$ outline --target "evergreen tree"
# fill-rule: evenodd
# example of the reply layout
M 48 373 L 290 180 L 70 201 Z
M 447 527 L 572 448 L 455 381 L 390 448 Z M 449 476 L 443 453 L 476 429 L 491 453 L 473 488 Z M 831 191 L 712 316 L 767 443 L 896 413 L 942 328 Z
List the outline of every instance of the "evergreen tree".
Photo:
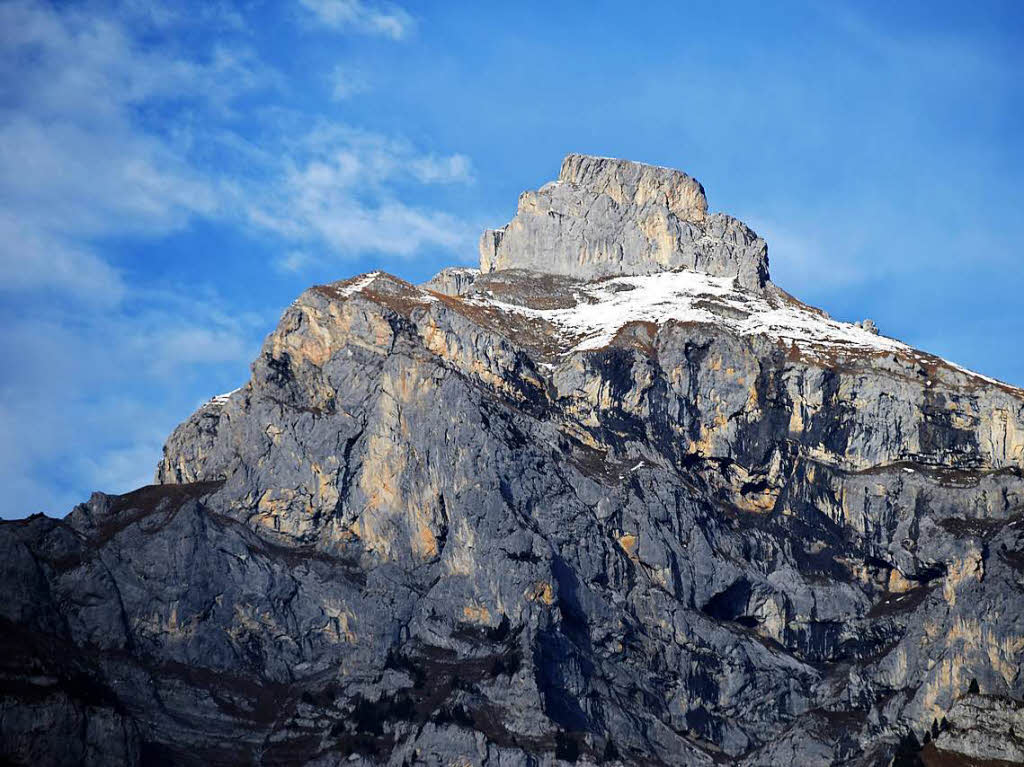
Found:
M 917 738 L 912 731 L 902 738 L 895 752 L 892 767 L 923 767 L 923 763 L 919 755 L 921 750 L 921 746 Z

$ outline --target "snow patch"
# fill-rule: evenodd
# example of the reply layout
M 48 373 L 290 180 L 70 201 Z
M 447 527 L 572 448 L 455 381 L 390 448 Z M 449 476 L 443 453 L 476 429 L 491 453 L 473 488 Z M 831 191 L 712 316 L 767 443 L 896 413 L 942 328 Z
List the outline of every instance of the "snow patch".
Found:
M 337 294 L 343 297 L 347 297 L 360 292 L 382 274 L 380 271 L 374 271 L 351 281 L 349 284 L 337 290 Z
M 242 387 L 239 387 L 229 392 L 213 396 L 200 407 L 222 406 L 227 403 L 231 396 L 240 391 Z
M 659 325 L 670 321 L 712 324 L 727 327 L 741 336 L 761 336 L 809 350 L 878 353 L 899 353 L 922 365 L 930 365 L 939 360 L 953 370 L 1001 387 L 1006 384 L 932 355 L 925 354 L 895 339 L 870 332 L 857 325 L 833 320 L 827 314 L 777 296 L 756 294 L 736 288 L 731 278 L 706 275 L 697 271 L 683 270 L 649 275 L 617 277 L 581 286 L 575 293 L 576 307 L 556 309 L 536 309 L 499 301 L 490 293 L 468 299 L 515 314 L 544 320 L 559 328 L 574 345 L 566 354 L 602 348 L 610 344 L 621 328 L 632 322 L 651 322 Z
M 777 340 L 809 344 L 835 345 L 881 351 L 906 351 L 910 348 L 896 340 L 870 333 L 854 325 L 833 320 L 824 315 L 796 305 L 787 305 L 735 288 L 730 278 L 714 277 L 693 271 L 677 271 L 651 275 L 619 277 L 584 286 L 580 290 L 580 303 L 575 307 L 559 309 L 532 309 L 495 300 L 486 302 L 508 312 L 543 319 L 559 328 L 577 341 L 571 351 L 586 351 L 607 346 L 623 326 L 632 322 L 650 322 L 661 324 L 671 321 L 703 323 L 723 325 L 742 335 L 763 335 Z

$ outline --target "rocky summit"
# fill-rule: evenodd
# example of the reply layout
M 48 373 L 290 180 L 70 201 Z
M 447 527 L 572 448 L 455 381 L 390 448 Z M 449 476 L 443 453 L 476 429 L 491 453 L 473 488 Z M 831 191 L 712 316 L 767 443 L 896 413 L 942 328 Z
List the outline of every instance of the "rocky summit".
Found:
M 511 269 L 522 269 L 586 279 L 615 275 L 647 274 L 684 267 L 717 276 L 735 277 L 741 286 L 754 290 L 763 287 L 768 278 L 767 244 L 738 220 L 724 214 L 708 214 L 704 189 L 694 178 L 675 170 L 603 158 L 569 154 L 564 161 L 558 179 L 533 192 L 521 194 L 516 217 L 502 229 L 485 231 L 480 243 L 480 272 L 487 273 Z
M 771 283 L 765 242 L 740 221 L 709 210 L 702 185 L 681 172 L 616 160 L 569 155 L 556 181 L 521 196 L 514 220 L 482 237 L 480 270 L 449 268 L 421 287 L 379 272 L 309 289 L 287 308 L 240 389 L 212 399 L 170 435 L 153 484 L 119 497 L 97 493 L 61 520 L 38 516 L 0 525 L 0 761 L 29 765 L 813 765 L 1004 765 L 1024 762 L 1024 393 L 878 333 L 872 323 L 842 324 Z

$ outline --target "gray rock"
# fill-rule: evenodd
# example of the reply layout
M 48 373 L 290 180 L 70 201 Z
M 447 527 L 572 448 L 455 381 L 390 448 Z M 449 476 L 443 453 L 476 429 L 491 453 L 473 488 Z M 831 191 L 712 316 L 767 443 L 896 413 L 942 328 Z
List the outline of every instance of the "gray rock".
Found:
M 686 764 L 886 764 L 946 717 L 948 726 L 928 749 L 959 758 L 1019 759 L 1000 739 L 1020 720 L 1024 642 L 1024 393 L 814 312 L 766 282 L 695 297 L 692 319 L 655 321 L 628 315 L 600 345 L 583 343 L 565 316 L 604 317 L 635 284 L 588 281 L 584 276 L 506 268 L 475 275 L 451 271 L 421 288 L 379 273 L 309 289 L 292 304 L 265 342 L 246 385 L 203 406 L 168 438 L 155 485 L 121 496 L 96 494 L 61 521 L 38 516 L 0 526 L 0 757 L 13 764 L 340 764 L 442 765 Z M 624 184 L 636 209 L 637 189 L 682 184 L 673 216 L 699 218 L 703 193 L 668 171 L 569 159 L 563 172 L 574 186 Z M 825 335 L 786 339 L 753 321 L 781 308 L 820 326 Z
M 667 269 L 685 267 L 716 276 L 735 278 L 740 285 L 752 289 L 762 289 L 769 279 L 766 242 L 740 222 L 724 214 L 708 214 L 704 190 L 696 180 L 679 171 L 620 160 L 568 154 L 563 163 L 558 180 L 520 196 L 516 218 L 500 229 L 485 231 L 480 242 L 480 268 L 483 273 L 507 269 L 524 269 L 591 279 L 613 275 L 647 274 Z
M 467 292 L 471 287 L 479 274 L 479 269 L 463 267 L 447 267 L 421 286 L 427 289 L 453 296 L 457 296 Z
M 963 697 L 954 704 L 946 716 L 934 744 L 940 753 L 961 755 L 974 759 L 1019 764 L 1024 763 L 1024 701 L 975 694 Z

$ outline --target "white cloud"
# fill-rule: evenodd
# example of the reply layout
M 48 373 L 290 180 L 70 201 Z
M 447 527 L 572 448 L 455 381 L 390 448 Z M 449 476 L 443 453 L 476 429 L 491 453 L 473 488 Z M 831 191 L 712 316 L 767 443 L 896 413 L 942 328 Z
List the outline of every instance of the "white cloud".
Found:
M 266 198 L 248 208 L 251 222 L 304 246 L 301 257 L 292 252 L 278 265 L 288 269 L 300 269 L 315 259 L 308 255 L 309 246 L 322 243 L 333 256 L 348 257 L 367 250 L 410 257 L 425 249 L 472 250 L 477 231 L 467 223 L 444 212 L 405 204 L 396 198 L 392 186 L 405 183 L 428 184 L 467 183 L 472 180 L 471 162 L 463 154 L 444 156 L 420 152 L 410 143 L 334 124 L 321 124 L 302 140 L 294 144 Z
M 230 128 L 233 100 L 246 93 L 278 88 L 281 78 L 230 36 L 207 50 L 176 51 L 172 45 L 141 45 L 137 38 L 151 26 L 164 30 L 188 23 L 180 13 L 147 13 L 131 4 L 116 11 L 92 6 L 62 10 L 27 2 L 0 4 L 0 69 L 13 75 L 0 80 L 0 232 L 0 293 L 49 286 L 95 302 L 116 302 L 125 289 L 121 275 L 98 255 L 94 243 L 98 238 L 128 235 L 156 236 L 178 230 L 198 216 L 244 221 L 276 232 L 302 249 L 315 245 L 346 257 L 365 249 L 409 256 L 424 248 L 460 249 L 473 239 L 462 222 L 448 214 L 403 203 L 389 185 L 466 183 L 472 180 L 471 162 L 464 155 L 423 152 L 405 141 L 326 122 L 300 139 L 289 138 L 287 130 L 310 119 L 299 114 L 281 128 L 266 120 L 268 135 L 257 147 Z M 318 2 L 309 6 L 338 27 L 408 25 L 407 13 L 348 2 Z M 358 70 L 337 68 L 334 92 L 350 95 L 366 85 Z M 162 109 L 170 104 L 172 119 L 149 125 L 138 115 Z M 219 179 L 206 165 L 209 154 L 222 172 L 233 164 L 242 171 Z M 239 20 L 222 11 L 214 17 L 233 29 Z
M 344 183 L 366 185 L 377 187 L 389 182 L 416 181 L 420 183 L 467 183 L 473 180 L 472 164 L 468 157 L 460 154 L 446 155 L 424 152 L 406 140 L 395 138 L 333 122 L 319 121 L 310 132 L 289 143 L 290 159 L 319 160 L 332 160 L 342 174 Z
M 0 475 L 5 490 L 0 517 L 18 516 L 38 511 L 61 515 L 86 497 L 82 487 L 120 493 L 150 482 L 164 439 L 192 405 L 185 383 L 194 378 L 210 379 L 210 386 L 242 384 L 247 363 L 255 354 L 266 319 L 228 312 L 221 297 L 208 293 L 193 298 L 180 286 L 160 291 L 136 291 L 118 311 L 83 311 L 54 302 L 40 313 L 5 312 L 5 321 L 0 324 L 0 348 L 8 362 L 0 381 Z
M 138 49 L 117 17 L 73 9 L 61 12 L 42 4 L 15 2 L 0 5 L 0 72 L 0 187 L 0 293 L 42 288 L 59 290 L 93 302 L 117 302 L 125 291 L 121 275 L 93 250 L 93 239 L 111 235 L 164 233 L 179 228 L 194 215 L 211 215 L 217 208 L 215 185 L 187 163 L 173 141 L 140 128 L 133 115 L 142 106 L 186 92 L 200 92 L 207 99 L 222 97 L 224 87 L 243 91 L 252 86 L 253 75 L 225 53 L 213 55 L 207 64 Z
M 447 156 L 439 156 L 432 154 L 415 157 L 410 164 L 410 169 L 413 175 L 420 181 L 424 183 L 463 183 L 472 180 L 472 169 L 470 159 L 464 155 L 458 154 Z
M 57 5 L 17 0 L 0 3 L 0 330 L 0 434 L 0 482 L 5 489 L 0 518 L 42 510 L 61 515 L 84 497 L 84 486 L 118 493 L 150 479 L 164 438 L 194 404 L 196 380 L 210 393 L 240 385 L 272 317 L 237 314 L 223 297 L 193 284 L 155 287 L 145 279 L 145 246 L 119 267 L 105 255 L 111 238 L 142 243 L 182 230 L 201 217 L 280 236 L 284 255 L 272 266 L 291 273 L 331 257 L 347 258 L 367 249 L 409 257 L 426 248 L 461 249 L 472 240 L 467 225 L 449 214 L 402 200 L 417 185 L 470 183 L 473 169 L 466 156 L 423 151 L 408 142 L 327 122 L 262 101 L 259 140 L 237 130 L 244 97 L 283 93 L 283 80 L 252 51 L 244 19 L 229 5 L 213 2 L 187 9 L 128 0 L 86 0 L 81 4 Z M 305 2 L 327 26 L 399 39 L 410 32 L 413 19 L 401 9 L 354 2 Z M 347 97 L 366 87 L 367 79 L 356 68 L 334 70 L 334 93 Z
M 369 34 L 373 34 L 400 40 L 409 35 L 414 27 L 414 20 L 407 12 L 398 6 L 367 3 L 360 0 L 299 0 L 300 4 L 315 16 L 318 21 L 331 28 L 339 30 L 350 29 Z
M 91 251 L 37 226 L 36 222 L 19 217 L 14 211 L 0 210 L 0 296 L 42 290 L 72 296 L 89 304 L 100 305 L 116 305 L 124 295 L 125 286 L 119 272 Z

